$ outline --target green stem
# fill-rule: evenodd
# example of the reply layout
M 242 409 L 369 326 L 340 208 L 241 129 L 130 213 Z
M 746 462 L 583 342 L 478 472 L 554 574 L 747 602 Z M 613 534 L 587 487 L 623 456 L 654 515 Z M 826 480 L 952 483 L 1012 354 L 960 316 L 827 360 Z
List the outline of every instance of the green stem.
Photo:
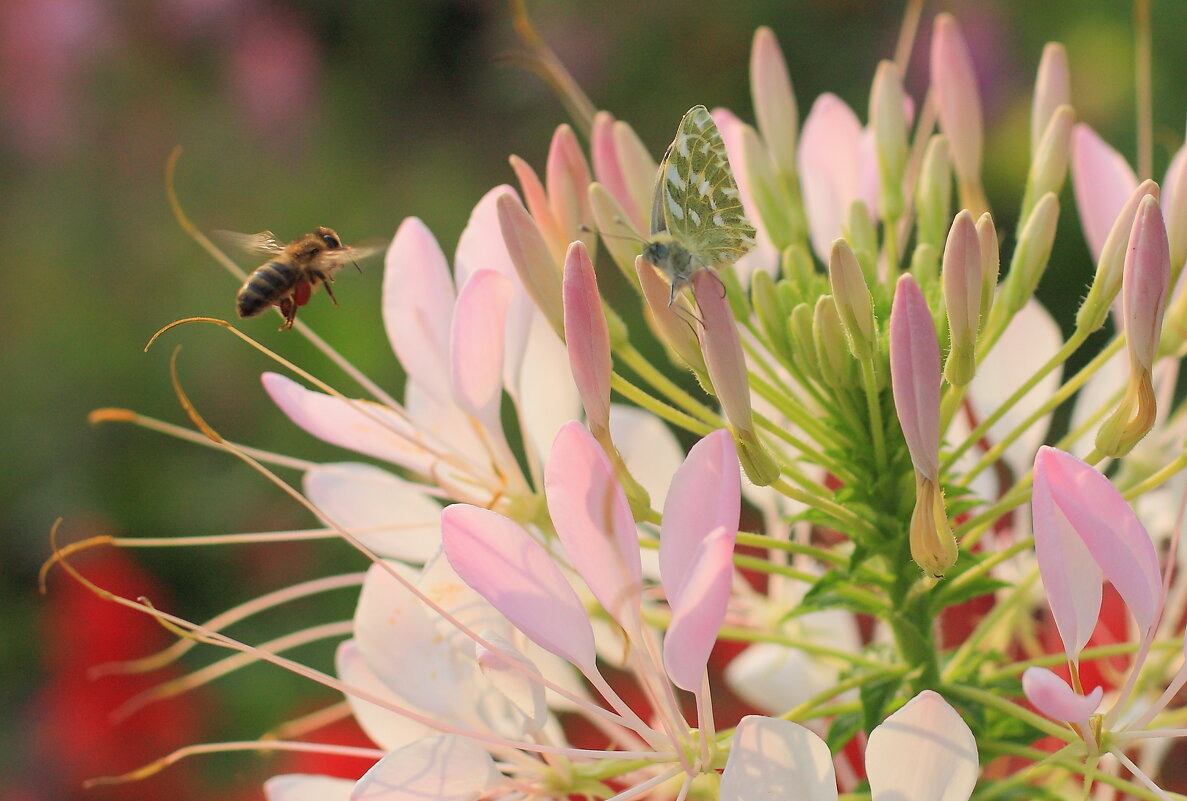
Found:
M 791 433 L 777 423 L 754 411 L 753 416 L 759 426 L 769 431 L 775 436 L 795 448 L 810 462 L 826 470 L 846 483 L 853 483 L 856 479 L 846 467 Z
M 940 418 L 941 422 L 940 431 L 946 431 L 964 399 L 965 395 L 966 387 L 957 387 L 949 385 L 948 389 L 945 393 L 941 402 Z
M 1019 675 L 1030 667 L 1049 667 L 1065 665 L 1067 661 L 1066 655 L 1061 652 L 1042 656 L 1001 666 L 985 675 L 985 683 L 992 683 Z M 1082 663 L 1100 659 L 1131 655 L 1139 650 L 1141 644 L 1134 641 L 1086 648 L 1079 654 Z M 1171 653 L 1181 651 L 1183 644 L 1181 639 L 1177 641 L 1170 639 L 1154 643 L 1151 647 L 1151 651 L 1164 651 Z
M 1055 766 L 1079 775 L 1084 775 L 1090 772 L 1088 766 L 1081 761 L 1061 756 L 1067 748 L 1053 755 L 1035 748 L 999 741 L 985 740 L 978 743 L 980 750 L 995 754 L 1016 756 Z M 1093 771 L 1096 781 L 1119 789 L 1124 793 L 1149 801 L 1165 801 L 1163 797 L 1144 786 L 1119 777 Z M 978 796 L 978 801 L 985 801 L 999 795 L 1006 790 L 995 792 L 996 788 L 1013 779 L 1008 779 Z
M 887 465 L 887 454 L 883 419 L 882 419 L 880 394 L 878 390 L 872 359 L 860 359 L 862 379 L 870 422 L 870 426 L 876 463 L 880 469 L 885 469 Z
M 761 573 L 782 576 L 811 584 L 819 580 L 819 576 L 813 573 L 775 564 L 765 559 L 750 556 L 735 554 L 733 558 L 735 566 L 752 570 Z M 835 589 L 836 595 L 862 605 L 865 608 L 886 608 L 886 601 L 875 593 L 853 586 L 838 585 Z
M 619 374 L 613 373 L 611 377 L 611 387 L 621 395 L 657 416 L 699 436 L 703 436 L 725 424 L 721 422 L 707 424 L 676 409 L 636 386 Z
M 942 694 L 951 694 L 996 710 L 1027 724 L 1046 734 L 1066 742 L 1073 742 L 1079 739 L 1077 735 L 1069 729 L 992 692 L 956 684 L 947 684 L 942 687 Z
M 789 485 L 783 479 L 778 479 L 769 486 L 787 497 L 797 500 L 834 518 L 840 530 L 852 533 L 859 530 L 870 535 L 875 531 L 873 525 L 848 509 L 828 499 L 806 493 Z
M 973 631 L 952 656 L 942 673 L 942 680 L 951 681 L 955 679 L 969 658 L 976 650 L 982 640 L 998 627 L 999 623 L 1012 613 L 1029 604 L 1027 597 L 1027 590 L 1038 578 L 1038 571 L 1035 567 L 1022 581 L 1017 583 L 1007 598 L 998 602 L 978 623 Z
M 843 568 L 849 564 L 849 558 L 829 550 L 817 547 L 775 538 L 770 536 L 745 532 L 738 532 L 736 544 L 759 548 L 809 556 L 823 563 Z
M 781 388 L 751 370 L 749 375 L 751 388 L 761 397 L 771 403 L 778 411 L 820 443 L 826 443 L 832 440 L 832 432 L 820 422 L 819 418 L 811 414 L 801 405 L 790 401 L 791 395 L 790 390 Z
M 1180 454 L 1177 458 L 1142 481 L 1130 487 L 1121 493 L 1126 500 L 1132 500 L 1170 480 L 1176 474 L 1187 467 L 1187 454 Z
M 884 663 L 858 655 L 850 651 L 829 648 L 813 642 L 771 633 L 736 627 L 723 626 L 719 632 L 719 639 L 738 642 L 767 643 L 783 646 L 817 656 L 833 659 L 869 669 L 879 669 L 885 667 Z
M 719 415 L 691 395 L 654 366 L 636 349 L 628 344 L 618 349 L 614 354 L 638 375 L 666 396 L 674 404 L 690 415 L 716 428 L 721 427 L 723 423 Z
M 1025 381 L 1016 391 L 973 430 L 961 445 L 951 452 L 941 466 L 942 470 L 949 470 L 960 456 L 973 445 L 982 439 L 991 427 L 995 423 L 1027 394 L 1050 372 L 1064 363 L 1080 346 L 1088 336 L 1078 329 L 1051 359 Z M 1015 437 L 1021 434 L 1017 429 L 1010 434 Z

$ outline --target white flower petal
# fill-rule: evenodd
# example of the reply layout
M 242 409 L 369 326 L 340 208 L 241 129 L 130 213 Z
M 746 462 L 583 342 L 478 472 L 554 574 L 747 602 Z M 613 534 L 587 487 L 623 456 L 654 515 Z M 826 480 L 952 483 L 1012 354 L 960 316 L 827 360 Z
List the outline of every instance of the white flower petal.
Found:
M 432 730 L 420 723 L 348 693 L 346 698 L 355 719 L 368 737 L 384 750 L 392 750 L 431 734 Z M 354 639 L 340 643 L 336 656 L 336 669 L 338 677 L 348 686 L 403 707 L 412 707 L 407 701 L 399 698 L 369 669 L 358 648 Z
M 684 454 L 674 434 L 659 418 L 641 409 L 620 404 L 610 404 L 610 428 L 612 438 L 632 476 L 648 491 L 652 508 L 661 509 L 665 503 L 669 482 L 684 460 Z
M 721 779 L 719 801 L 837 801 L 837 789 L 831 754 L 823 741 L 809 730 L 798 724 L 782 719 L 748 715 L 739 723 L 734 736 L 728 760 Z
M 925 689 L 871 732 L 866 751 L 866 768 L 873 801 L 967 801 L 975 785 L 979 773 L 978 752 L 972 732 L 952 707 L 937 693 Z
M 355 782 L 348 780 L 319 775 L 299 774 L 284 774 L 271 777 L 263 784 L 266 801 L 349 801 Z
M 490 755 L 474 741 L 454 735 L 439 735 L 421 740 L 390 753 L 374 766 L 359 780 L 350 796 L 351 801 L 475 801 L 498 775 Z

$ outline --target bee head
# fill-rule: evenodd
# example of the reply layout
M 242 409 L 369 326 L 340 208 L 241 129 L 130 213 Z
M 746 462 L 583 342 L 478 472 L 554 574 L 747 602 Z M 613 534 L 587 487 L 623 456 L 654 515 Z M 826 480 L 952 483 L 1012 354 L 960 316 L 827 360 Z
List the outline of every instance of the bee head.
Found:
M 312 233 L 324 243 L 327 248 L 332 249 L 337 249 L 342 247 L 341 241 L 336 232 L 329 228 L 320 226 Z

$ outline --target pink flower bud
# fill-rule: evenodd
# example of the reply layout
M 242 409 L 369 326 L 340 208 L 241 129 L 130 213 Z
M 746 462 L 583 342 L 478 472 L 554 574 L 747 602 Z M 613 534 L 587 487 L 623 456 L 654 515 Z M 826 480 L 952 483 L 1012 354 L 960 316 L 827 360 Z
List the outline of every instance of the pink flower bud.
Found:
M 1052 42 L 1045 45 L 1037 73 L 1031 118 L 1031 148 L 1032 160 L 1037 150 L 1051 119 L 1059 107 L 1070 104 L 1070 80 L 1066 49 L 1059 43 Z
M 696 334 L 685 315 L 692 315 L 682 296 L 669 305 L 670 286 L 657 270 L 640 256 L 636 258 L 635 269 L 645 301 L 650 312 L 649 318 L 656 330 L 658 338 L 667 344 L 683 362 L 702 376 L 708 372 Z
M 593 265 L 583 244 L 575 241 L 569 248 L 565 261 L 563 288 L 565 341 L 570 365 L 591 432 L 597 437 L 598 432 L 609 429 L 610 377 L 612 368 L 609 336 Z
M 757 124 L 775 167 L 786 175 L 796 173 L 795 156 L 799 123 L 797 106 L 786 64 L 776 37 L 769 27 L 757 28 L 754 36 L 750 64 L 750 85 Z
M 591 180 L 589 167 L 576 136 L 569 125 L 561 125 L 557 129 L 551 142 L 546 171 L 546 179 L 549 204 L 560 235 L 559 250 L 562 255 L 573 240 L 582 240 L 591 254 L 596 255 L 596 236 L 593 230 L 593 217 L 590 209 L 588 191 Z
M 944 373 L 953 386 L 964 386 L 972 379 L 976 368 L 975 351 L 981 307 L 981 295 L 983 288 L 981 245 L 972 215 L 965 209 L 956 216 L 949 233 L 943 256 L 941 277 L 950 334 L 951 344 Z
M 1146 196 L 1159 197 L 1159 186 L 1151 180 L 1145 180 L 1133 190 L 1113 219 L 1107 236 L 1103 241 L 1099 250 L 1096 272 L 1089 292 L 1077 314 L 1076 325 L 1090 331 L 1095 331 L 1105 322 L 1110 308 L 1122 285 L 1124 269 L 1135 217 L 1140 203 Z M 1083 207 L 1078 202 L 1083 220 Z M 1085 226 L 1087 232 L 1087 220 Z
M 869 119 L 873 133 L 880 178 L 879 206 L 885 219 L 894 220 L 901 216 L 903 209 L 902 187 L 908 152 L 908 125 L 905 110 L 905 97 L 898 68 L 893 61 L 884 60 L 878 66 L 872 87 L 870 100 Z
M 553 259 L 558 262 L 563 258 L 563 248 L 558 252 L 553 249 L 562 237 L 557 221 L 554 217 L 549 203 L 547 193 L 536 172 L 526 161 L 513 154 L 509 160 L 511 166 L 517 177 L 527 210 L 544 240 Z
M 996 294 L 1000 267 L 1000 249 L 996 230 L 991 213 L 986 212 L 978 219 L 976 227 L 979 241 L 982 266 L 982 285 L 980 318 L 983 326 L 988 317 Z
M 926 478 L 937 482 L 939 477 L 940 403 L 940 355 L 935 329 L 930 310 L 913 276 L 905 274 L 898 279 L 890 319 L 890 366 L 893 396 L 896 410 L 915 469 Z
M 735 322 L 721 280 L 708 269 L 700 269 L 692 276 L 692 286 L 703 324 L 701 331 L 701 348 L 712 385 L 736 439 L 740 460 L 751 481 L 760 486 L 770 484 L 779 476 L 779 469 L 758 439 L 753 425 L 748 370 Z
M 962 205 L 976 213 L 983 211 L 984 201 L 980 180 L 983 133 L 981 102 L 972 61 L 958 23 L 951 14 L 944 13 L 936 17 L 930 56 L 931 82 L 936 101 L 941 131 L 948 137 L 953 164 L 961 187 Z

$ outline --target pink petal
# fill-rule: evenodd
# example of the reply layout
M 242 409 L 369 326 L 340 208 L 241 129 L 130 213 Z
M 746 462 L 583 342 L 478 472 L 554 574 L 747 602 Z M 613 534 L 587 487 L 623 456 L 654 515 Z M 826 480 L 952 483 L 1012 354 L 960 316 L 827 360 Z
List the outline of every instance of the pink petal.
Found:
M 1068 571 L 1068 566 L 1056 564 L 1058 560 L 1079 559 L 1067 545 L 1068 527 L 1078 536 L 1100 569 L 1118 591 L 1145 634 L 1156 621 L 1162 598 L 1162 585 L 1157 556 L 1150 538 L 1131 508 L 1111 482 L 1090 466 L 1070 454 L 1045 446 L 1036 455 L 1033 507 L 1036 547 L 1045 584 L 1048 576 Z M 1084 577 L 1081 571 L 1056 580 L 1057 594 L 1048 589 L 1057 623 L 1073 614 L 1082 625 L 1085 612 L 1073 610 L 1072 604 L 1084 603 L 1096 575 Z M 1074 657 L 1087 639 L 1081 630 L 1072 642 L 1080 647 L 1066 651 Z M 1047 558 L 1040 549 L 1040 538 L 1046 542 Z M 1059 625 L 1062 637 L 1065 626 Z
M 909 273 L 901 276 L 897 282 L 890 319 L 890 361 L 893 397 L 897 413 L 915 469 L 931 481 L 938 481 L 939 463 L 940 359 L 937 339 L 929 307 L 913 277 Z
M 365 400 L 345 400 L 326 394 L 309 390 L 292 380 L 275 373 L 263 373 L 261 380 L 270 397 L 292 421 L 309 433 L 327 442 L 406 467 L 419 473 L 428 474 L 433 458 L 421 448 L 413 445 L 416 435 L 405 420 L 387 408 Z
M 570 662 L 584 672 L 595 670 L 595 653 L 593 631 L 582 603 L 549 554 L 517 524 L 491 511 L 467 505 L 456 504 L 446 508 L 442 516 L 442 539 L 447 558 L 462 579 L 502 613 L 526 636 L 546 650 Z
M 400 226 L 387 252 L 383 285 L 383 318 L 390 342 L 406 373 L 424 387 L 426 391 L 443 401 L 449 399 L 448 374 L 446 370 L 449 338 L 449 327 L 454 301 L 454 288 L 446 258 L 429 229 L 418 218 L 407 218 Z
M 1022 677 L 1022 687 L 1027 698 L 1040 713 L 1054 720 L 1073 722 L 1081 725 L 1086 732 L 1089 728 L 1088 720 L 1097 710 L 1103 698 L 1103 688 L 1098 686 L 1087 696 L 1079 695 L 1060 677 L 1048 669 L 1039 667 L 1028 667 Z
M 1075 200 L 1083 231 L 1093 258 L 1099 259 L 1107 237 L 1119 213 L 1139 183 L 1132 169 L 1121 154 L 1107 144 L 1086 124 L 1077 124 L 1073 130 L 1072 153 L 1072 170 Z
M 454 311 L 450 342 L 451 374 L 454 397 L 459 406 L 482 422 L 488 431 L 502 431 L 499 413 L 503 385 L 502 380 L 504 333 L 504 324 L 512 287 L 508 280 L 494 270 L 480 270 L 473 275 L 460 292 Z
M 624 206 L 624 217 L 628 214 L 625 210 L 624 202 L 630 201 L 630 195 L 626 185 L 614 138 L 615 118 L 608 111 L 598 111 L 594 118 L 591 136 L 591 153 L 593 172 L 597 182 L 607 190 L 620 206 Z M 633 220 L 636 215 L 631 214 L 628 218 Z
M 669 677 L 675 685 L 689 692 L 699 691 L 708 660 L 726 613 L 733 573 L 732 554 L 737 531 L 735 526 L 717 528 L 701 541 L 695 551 L 674 597 L 669 595 L 672 618 L 664 638 L 664 665 Z
M 583 243 L 573 242 L 566 255 L 563 288 L 566 344 L 570 367 L 584 406 L 587 420 L 593 429 L 609 429 L 610 384 L 612 367 L 609 334 L 593 265 Z
M 490 755 L 475 741 L 455 735 L 438 735 L 423 739 L 388 754 L 371 768 L 357 783 L 350 797 L 351 801 L 476 801 L 500 775 Z
M 670 602 L 678 599 L 681 586 L 691 571 L 695 554 L 700 550 L 702 541 L 718 527 L 737 531 L 740 511 L 741 479 L 737 453 L 729 430 L 721 429 L 709 434 L 694 445 L 684 462 L 674 475 L 664 504 L 660 540 L 660 564 L 665 590 Z
M 866 751 L 866 769 L 873 801 L 968 801 L 979 774 L 978 751 L 972 732 L 954 709 L 937 693 L 925 689 L 870 733 Z
M 545 469 L 545 490 L 550 516 L 571 563 L 606 610 L 621 623 L 638 613 L 641 578 L 638 536 L 626 497 L 604 452 L 586 429 L 576 421 L 561 427 L 554 441 Z
M 1172 272 L 1181 271 L 1187 256 L 1187 144 L 1179 149 L 1171 161 L 1162 185 L 1162 204 L 1165 216 L 1172 261 Z
M 510 164 L 516 174 L 527 210 L 533 219 L 549 246 L 561 239 L 560 228 L 549 204 L 547 192 L 533 168 L 524 160 L 516 156 L 511 156 Z
M 749 286 L 749 276 L 757 268 L 773 274 L 777 271 L 780 260 L 779 250 L 772 244 L 755 205 L 749 178 L 751 168 L 748 164 L 748 149 L 744 146 L 743 139 L 748 127 L 731 112 L 725 109 L 714 109 L 712 115 L 723 141 L 732 172 L 736 180 L 742 205 L 752 225 L 756 228 L 756 246 L 736 262 L 734 268 L 744 287 Z
M 1147 371 L 1151 371 L 1160 340 L 1170 273 L 1170 255 L 1167 234 L 1158 200 L 1150 195 L 1142 199 L 1132 227 L 1125 262 L 1122 294 L 1124 327 L 1127 337 L 1127 346 L 1132 362 L 1140 365 Z
M 947 137 L 954 168 L 962 183 L 979 184 L 982 154 L 982 119 L 981 102 L 972 60 L 958 23 L 951 14 L 944 13 L 936 16 L 931 49 L 930 68 L 930 80 L 936 99 L 940 128 Z
M 776 718 L 750 715 L 743 718 L 736 728 L 726 766 L 721 777 L 719 801 L 836 801 L 838 796 L 832 757 L 826 744 L 814 733 L 799 724 Z
M 613 126 L 613 137 L 618 157 L 629 195 L 625 198 L 619 198 L 619 202 L 628 213 L 637 230 L 644 231 L 648 230 L 654 180 L 658 167 L 649 150 L 629 124 L 622 121 L 616 121 Z
M 563 314 L 561 296 L 561 275 L 551 254 L 546 240 L 536 223 L 513 195 L 501 195 L 496 203 L 498 217 L 506 249 L 525 290 L 549 322 L 559 331 L 563 325 Z
M 265 801 L 349 801 L 355 782 L 351 780 L 335 778 L 328 776 L 304 774 L 285 774 L 271 777 L 264 784 Z
M 464 286 L 478 269 L 491 269 L 497 271 L 511 282 L 513 288 L 505 326 L 504 384 L 514 398 L 523 364 L 532 318 L 536 313 L 535 307 L 522 284 L 504 240 L 497 206 L 504 196 L 514 202 L 518 199 L 511 187 L 502 185 L 489 190 L 474 208 L 459 240 L 455 255 L 455 280 L 458 287 Z
M 863 131 L 856 114 L 837 96 L 826 93 L 817 98 L 805 120 L 798 153 L 799 174 L 813 248 L 820 260 L 827 263 L 833 240 L 843 235 L 843 226 L 848 216 L 851 203 L 859 197 Z

